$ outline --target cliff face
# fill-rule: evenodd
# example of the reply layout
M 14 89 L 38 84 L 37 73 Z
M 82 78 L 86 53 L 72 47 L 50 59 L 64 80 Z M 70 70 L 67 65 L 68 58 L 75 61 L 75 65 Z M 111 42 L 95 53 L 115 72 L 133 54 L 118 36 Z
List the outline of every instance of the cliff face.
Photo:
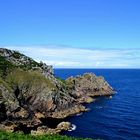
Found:
M 61 119 L 74 114 L 82 112 L 87 110 L 81 103 L 89 102 L 93 101 L 93 97 L 96 96 L 109 95 L 113 94 L 113 88 L 105 81 L 103 77 L 98 77 L 91 73 L 82 75 L 84 76 L 71 77 L 64 81 L 61 80 L 55 77 L 52 67 L 47 65 L 43 63 L 38 63 L 32 59 L 18 52 L 0 48 L 0 111 L 0 129 L 12 131 L 24 131 L 21 127 L 31 131 L 35 129 L 37 131 L 41 130 L 47 132 L 56 132 L 54 128 L 51 131 L 47 123 L 43 123 L 50 118 Z M 46 127 L 41 126 L 45 125 Z

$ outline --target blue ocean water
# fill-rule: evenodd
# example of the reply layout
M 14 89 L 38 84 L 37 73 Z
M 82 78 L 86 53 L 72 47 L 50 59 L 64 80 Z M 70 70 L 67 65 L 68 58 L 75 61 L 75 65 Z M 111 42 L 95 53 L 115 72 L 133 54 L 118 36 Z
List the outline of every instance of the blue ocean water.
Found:
M 110 83 L 112 87 L 116 89 L 117 91 L 116 95 L 113 96 L 113 98 L 103 97 L 97 99 L 95 103 L 88 104 L 87 107 L 91 109 L 89 112 L 83 113 L 83 114 L 79 116 L 75 116 L 68 118 L 68 120 L 77 126 L 76 130 L 71 132 L 65 132 L 65 134 L 72 136 L 78 137 L 82 137 L 97 138 L 108 140 L 140 140 L 140 70 L 138 69 L 55 69 L 55 75 L 65 79 L 70 76 L 73 76 L 82 74 L 86 72 L 92 72 L 99 76 L 100 75 L 104 76 L 106 80 Z

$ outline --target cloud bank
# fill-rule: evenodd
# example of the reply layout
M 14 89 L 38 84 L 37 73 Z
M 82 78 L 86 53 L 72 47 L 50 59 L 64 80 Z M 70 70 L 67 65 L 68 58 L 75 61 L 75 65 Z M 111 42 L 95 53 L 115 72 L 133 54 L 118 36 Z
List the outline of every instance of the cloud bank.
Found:
M 5 46 L 5 47 L 10 49 L 17 50 L 33 58 L 37 61 L 42 61 L 49 65 L 53 65 L 56 68 L 140 68 L 140 49 L 96 49 L 76 48 L 60 46 L 45 45 L 47 46 Z

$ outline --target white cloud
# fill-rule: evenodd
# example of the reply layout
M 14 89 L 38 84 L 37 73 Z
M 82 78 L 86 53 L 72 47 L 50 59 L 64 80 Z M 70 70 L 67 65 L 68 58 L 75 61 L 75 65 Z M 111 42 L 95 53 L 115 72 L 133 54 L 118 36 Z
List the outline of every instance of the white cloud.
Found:
M 33 58 L 37 61 L 39 61 L 41 60 L 50 65 L 52 65 L 55 67 L 59 67 L 66 68 L 64 67 L 75 68 L 140 68 L 140 49 L 133 49 L 129 50 L 125 49 L 86 49 L 66 47 L 58 46 L 51 46 L 48 45 L 44 46 L 9 46 L 5 47 L 7 48 L 20 51 L 25 54 Z

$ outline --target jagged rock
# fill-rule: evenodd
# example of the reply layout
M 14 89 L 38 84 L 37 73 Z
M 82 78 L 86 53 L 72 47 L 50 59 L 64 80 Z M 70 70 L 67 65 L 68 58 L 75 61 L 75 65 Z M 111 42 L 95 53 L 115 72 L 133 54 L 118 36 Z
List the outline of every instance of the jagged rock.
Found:
M 91 73 L 87 73 L 82 76 L 72 77 L 68 78 L 66 81 L 70 87 L 71 88 L 72 86 L 74 90 L 73 90 L 71 94 L 76 98 L 78 99 L 76 100 L 81 100 L 81 98 L 85 98 L 83 99 L 86 103 L 86 99 L 91 96 L 92 97 L 97 96 L 110 95 L 114 94 L 113 89 L 105 80 L 104 78 L 100 76 L 98 78 L 95 74 Z
M 6 82 L 1 81 L 1 80 L 0 78 L 1 83 L 0 81 L 0 92 L 1 96 L 0 94 L 1 98 L 1 100 L 0 98 L 1 102 L 4 102 L 6 109 L 13 111 L 17 109 L 19 106 L 18 102 L 15 97 L 15 96 L 13 92 L 15 91 L 11 91 L 13 90 L 4 83 Z
M 11 123 L 13 124 L 8 125 L 0 124 L 0 130 L 8 132 L 14 132 L 14 131 L 17 126 L 18 125 Z
M 62 122 L 58 124 L 56 128 L 52 129 L 53 128 L 49 128 L 45 126 L 38 127 L 36 131 L 32 130 L 31 133 L 31 135 L 37 135 L 52 134 L 57 134 L 61 132 L 61 131 L 65 131 L 70 130 L 71 126 L 71 123 L 69 122 Z
M 69 122 L 61 122 L 61 123 L 57 125 L 57 129 L 60 130 L 69 130 L 71 127 L 71 123 Z
M 45 115 L 43 113 L 37 112 L 36 114 L 35 112 L 35 117 L 38 119 L 45 118 Z
M 14 118 L 16 118 L 27 119 L 29 116 L 29 112 L 23 108 L 22 107 L 19 111 L 14 113 Z
M 51 77 L 52 78 L 54 74 L 54 72 L 52 66 L 48 65 L 45 65 L 47 64 L 40 62 L 42 63 L 38 63 L 31 58 L 26 56 L 23 54 L 22 54 L 17 51 L 10 50 L 2 48 L 0 48 L 0 56 L 4 57 L 5 59 L 9 61 L 16 66 L 18 66 L 24 68 L 35 70 L 41 71 L 42 73 L 48 77 Z
M 59 133 L 63 130 L 68 130 L 71 124 L 67 123 L 61 123 L 55 128 L 49 128 L 46 123 L 45 125 L 43 120 L 50 118 L 59 119 L 63 119 L 69 116 L 83 112 L 89 110 L 80 103 L 89 103 L 94 101 L 94 96 L 111 95 L 113 94 L 113 88 L 107 83 L 103 77 L 98 77 L 94 74 L 90 73 L 84 74 L 83 76 L 71 77 L 66 80 L 62 80 L 55 77 L 52 67 L 47 65 L 42 62 L 39 63 L 28 57 L 18 52 L 0 48 L 0 109 L 2 110 L 0 113 L 0 129 L 4 130 L 13 131 L 25 131 L 27 130 L 33 134 L 55 133 Z M 14 123 L 6 123 L 11 121 Z M 34 131 L 35 128 L 38 131 Z
M 3 120 L 4 121 L 7 119 L 6 110 L 5 104 L 1 102 L 0 105 L 0 124 Z
M 95 101 L 95 99 L 89 96 L 84 96 L 80 98 L 78 98 L 78 102 L 81 103 L 91 103 Z
M 50 116 L 50 117 L 60 119 L 65 118 L 69 116 L 76 115 L 74 114 L 79 114 L 80 112 L 84 112 L 88 111 L 88 109 L 82 105 L 78 105 L 80 104 L 76 105 L 70 108 L 64 109 L 66 110 L 61 110 L 57 112 L 52 112 Z
M 40 126 L 42 127 L 38 127 L 36 131 L 34 130 L 31 131 L 31 135 L 42 135 L 47 134 L 47 132 L 49 128 L 46 126 Z

